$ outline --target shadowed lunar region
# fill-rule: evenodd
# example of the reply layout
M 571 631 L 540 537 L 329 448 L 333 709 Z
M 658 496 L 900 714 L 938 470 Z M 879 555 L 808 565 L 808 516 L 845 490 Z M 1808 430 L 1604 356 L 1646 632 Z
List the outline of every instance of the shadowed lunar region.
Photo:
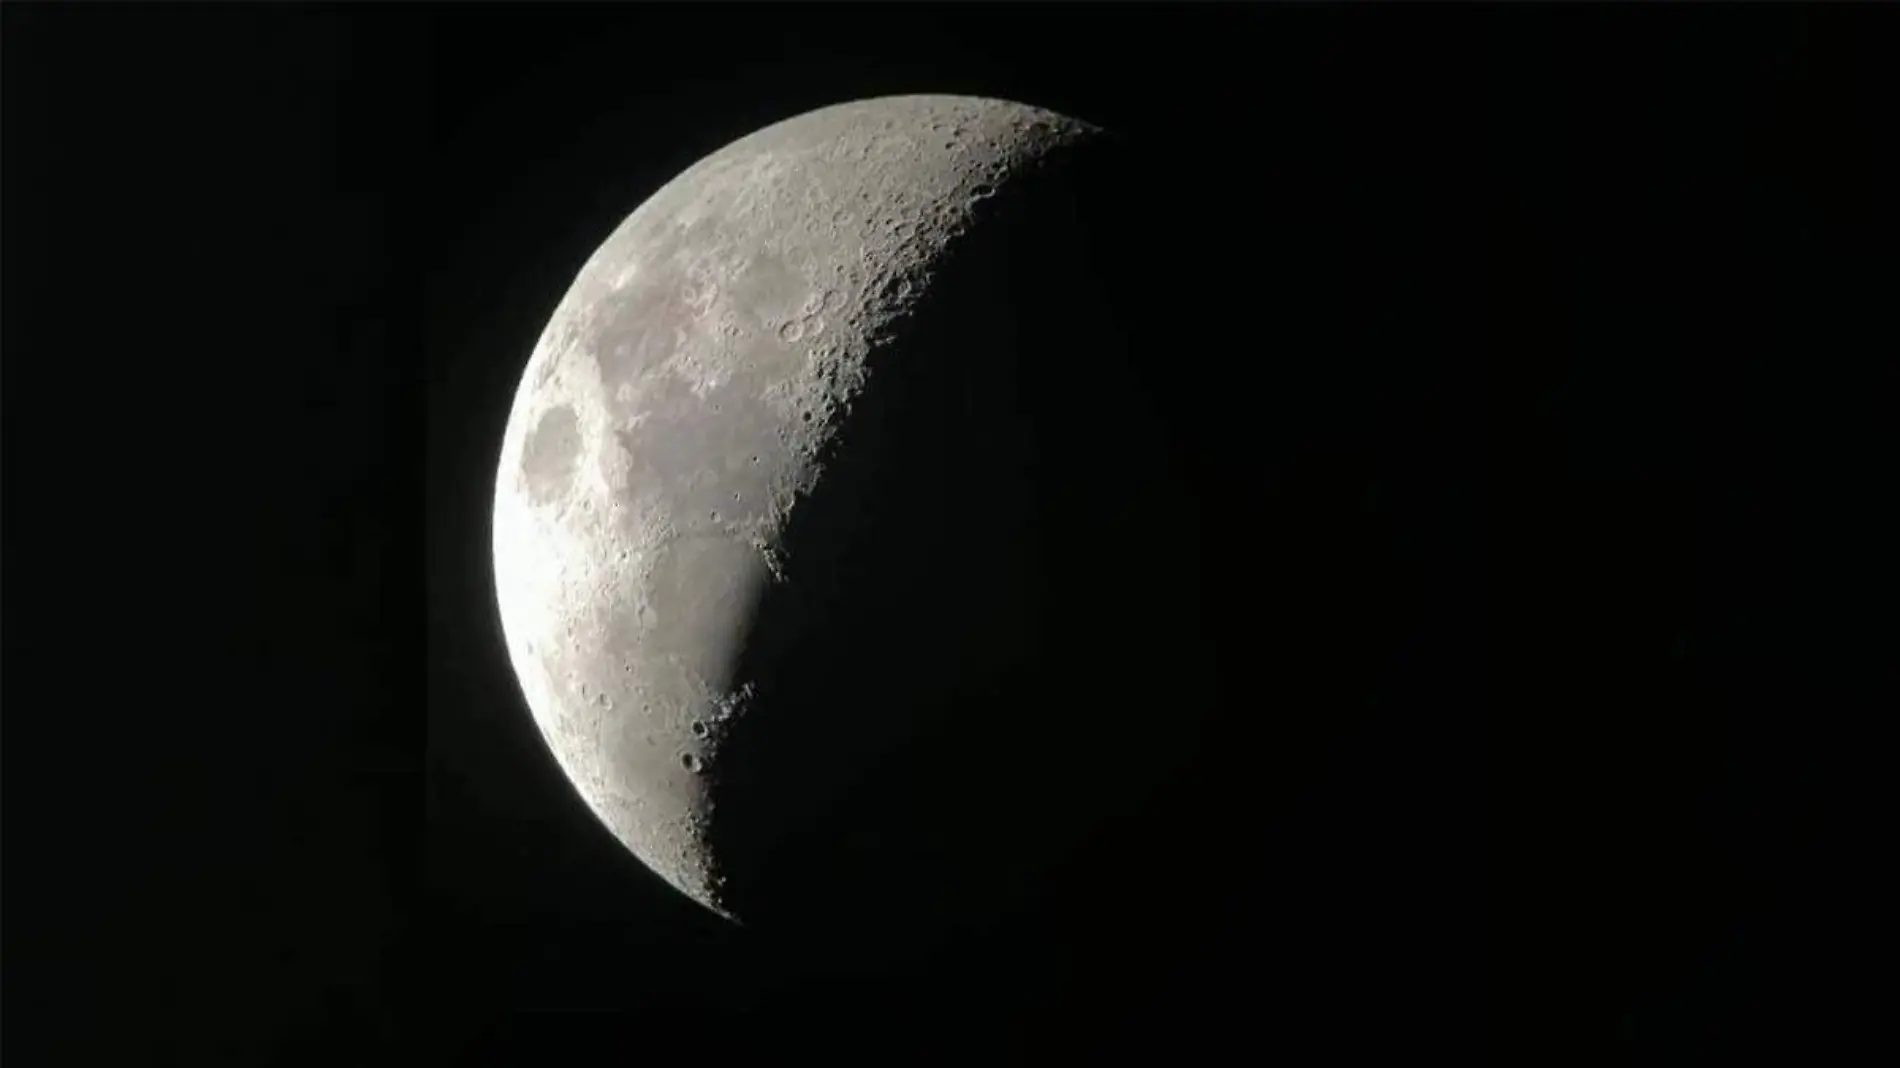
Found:
M 874 946 L 898 954 L 1059 894 L 1077 857 L 1112 854 L 1193 874 L 1192 837 L 1156 838 L 1145 813 L 1166 793 L 1178 810 L 1195 709 L 1215 699 L 1197 640 L 1199 517 L 1163 408 L 1208 383 L 1193 382 L 1191 271 L 1164 258 L 1165 216 L 1144 201 L 1147 167 L 1115 134 L 1037 107 L 966 97 L 893 97 L 825 108 L 766 128 L 710 156 L 655 194 L 600 246 L 555 312 L 523 375 L 503 442 L 493 527 L 497 587 L 508 648 L 531 712 L 559 763 L 594 814 L 646 865 L 707 908 L 792 944 Z

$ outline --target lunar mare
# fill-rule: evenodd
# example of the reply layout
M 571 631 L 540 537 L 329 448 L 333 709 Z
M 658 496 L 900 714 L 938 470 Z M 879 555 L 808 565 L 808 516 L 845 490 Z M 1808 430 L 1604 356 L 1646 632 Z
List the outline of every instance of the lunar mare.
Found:
M 651 195 L 593 253 L 554 312 L 527 363 L 502 440 L 493 529 L 497 595 L 509 653 L 531 713 L 557 761 L 594 814 L 645 864 L 691 898 L 725 915 L 719 861 L 709 841 L 722 741 L 751 711 L 751 681 L 734 675 L 744 620 L 764 589 L 784 573 L 781 538 L 789 519 L 822 476 L 825 449 L 947 249 L 980 219 L 983 200 L 1038 164 L 1100 133 L 1087 124 L 1020 103 L 961 97 L 911 95 L 832 106 L 771 125 L 712 154 Z

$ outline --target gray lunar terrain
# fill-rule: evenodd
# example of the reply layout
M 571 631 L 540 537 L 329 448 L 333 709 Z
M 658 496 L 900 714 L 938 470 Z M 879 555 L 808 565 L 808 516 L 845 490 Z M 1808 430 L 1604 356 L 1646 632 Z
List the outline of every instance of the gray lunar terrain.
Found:
M 497 589 L 509 652 L 532 714 L 557 760 L 594 814 L 645 864 L 693 899 L 728 916 L 721 851 L 714 845 L 727 740 L 746 731 L 757 688 L 739 669 L 748 615 L 797 562 L 783 558 L 782 533 L 825 474 L 825 459 L 856 398 L 880 373 L 910 308 L 930 286 L 938 263 L 980 219 L 984 202 L 1039 164 L 1092 137 L 1095 128 L 1047 111 L 997 100 L 915 95 L 856 102 L 814 111 L 760 130 L 707 157 L 654 194 L 600 245 L 555 311 L 525 368 L 502 442 L 492 531 Z

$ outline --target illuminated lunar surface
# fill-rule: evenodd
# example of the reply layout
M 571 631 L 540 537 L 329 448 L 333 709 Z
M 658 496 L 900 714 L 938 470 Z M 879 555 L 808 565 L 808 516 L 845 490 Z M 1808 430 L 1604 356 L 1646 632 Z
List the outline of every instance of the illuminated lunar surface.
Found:
M 509 654 L 533 717 L 560 766 L 596 817 L 641 861 L 695 901 L 732 918 L 718 831 L 726 749 L 748 731 L 759 690 L 741 668 L 749 619 L 777 583 L 828 581 L 824 574 L 789 575 L 782 544 L 788 525 L 826 477 L 827 458 L 855 401 L 884 371 L 910 309 L 931 287 L 935 268 L 983 218 L 984 202 L 1100 131 L 1046 110 L 990 99 L 912 95 L 825 107 L 760 130 L 709 156 L 655 193 L 606 239 L 580 272 L 534 348 L 517 391 L 502 445 L 492 532 L 497 590 Z

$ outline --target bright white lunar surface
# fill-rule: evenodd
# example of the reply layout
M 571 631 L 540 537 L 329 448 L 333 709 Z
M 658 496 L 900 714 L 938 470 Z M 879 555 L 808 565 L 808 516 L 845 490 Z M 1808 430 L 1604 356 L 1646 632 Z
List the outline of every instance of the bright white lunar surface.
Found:
M 1041 109 L 992 99 L 910 95 L 831 106 L 766 127 L 705 158 L 655 193 L 609 236 L 582 269 L 536 344 L 515 396 L 500 455 L 492 537 L 497 591 L 509 654 L 532 714 L 558 762 L 593 813 L 645 864 L 695 901 L 730 917 L 715 834 L 723 746 L 746 725 L 755 689 L 738 668 L 749 614 L 782 573 L 781 534 L 822 477 L 827 445 L 853 401 L 876 377 L 895 324 L 931 285 L 934 265 L 981 217 L 983 202 L 1041 163 L 1095 137 L 1095 128 Z

